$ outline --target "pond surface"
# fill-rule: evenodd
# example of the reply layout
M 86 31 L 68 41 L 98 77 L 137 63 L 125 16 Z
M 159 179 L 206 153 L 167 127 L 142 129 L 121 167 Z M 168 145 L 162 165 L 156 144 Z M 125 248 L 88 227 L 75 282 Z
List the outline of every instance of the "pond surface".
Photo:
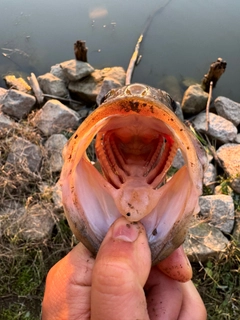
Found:
M 85 40 L 88 48 L 88 61 L 94 68 L 101 68 L 111 66 L 122 66 L 126 70 L 137 40 L 143 29 L 147 19 L 154 10 L 165 4 L 167 0 L 121 0 L 42 0 L 38 1 L 28 0 L 1 0 L 0 9 L 0 51 L 0 86 L 4 85 L 2 78 L 5 74 L 20 72 L 24 74 L 32 72 L 39 75 L 49 71 L 51 66 L 57 63 L 74 58 L 73 45 L 76 40 Z M 227 61 L 227 68 L 214 91 L 214 96 L 223 95 L 236 101 L 240 102 L 240 0 L 172 0 L 163 12 L 155 16 L 141 46 L 140 53 L 142 57 L 141 63 L 136 67 L 132 81 L 145 83 L 160 88 L 161 80 L 167 75 L 175 76 L 180 80 L 186 77 L 194 78 L 199 82 L 208 70 L 210 64 L 219 57 Z

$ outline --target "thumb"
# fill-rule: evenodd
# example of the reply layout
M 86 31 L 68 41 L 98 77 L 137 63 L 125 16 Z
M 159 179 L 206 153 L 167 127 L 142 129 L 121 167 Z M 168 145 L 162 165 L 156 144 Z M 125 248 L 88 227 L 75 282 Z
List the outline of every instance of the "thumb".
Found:
M 151 264 L 151 255 L 145 231 L 141 223 L 130 223 L 122 216 L 111 226 L 99 250 L 93 270 L 92 279 L 91 304 L 91 320 L 137 319 L 148 320 L 146 300 L 143 288 L 150 272 Z

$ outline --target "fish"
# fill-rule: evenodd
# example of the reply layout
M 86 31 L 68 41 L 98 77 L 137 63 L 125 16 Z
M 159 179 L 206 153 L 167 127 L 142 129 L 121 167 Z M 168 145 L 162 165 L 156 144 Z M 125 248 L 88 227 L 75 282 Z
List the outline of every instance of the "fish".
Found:
M 62 192 L 62 201 L 66 217 L 70 227 L 77 239 L 83 243 L 93 254 L 97 254 L 100 246 L 109 228 L 117 218 L 124 216 L 130 223 L 141 222 L 145 227 L 151 252 L 153 265 L 164 259 L 183 243 L 187 232 L 191 217 L 199 211 L 198 199 L 202 192 L 203 175 L 207 162 L 206 151 L 190 130 L 175 114 L 176 104 L 167 92 L 139 83 L 135 83 L 116 89 L 112 89 L 105 97 L 104 101 L 84 120 L 68 142 L 63 152 L 64 162 L 59 180 Z M 171 178 L 167 176 L 178 148 L 184 157 L 184 164 Z M 95 141 L 95 149 L 97 160 L 102 170 L 97 169 L 88 157 L 86 150 L 92 141 Z

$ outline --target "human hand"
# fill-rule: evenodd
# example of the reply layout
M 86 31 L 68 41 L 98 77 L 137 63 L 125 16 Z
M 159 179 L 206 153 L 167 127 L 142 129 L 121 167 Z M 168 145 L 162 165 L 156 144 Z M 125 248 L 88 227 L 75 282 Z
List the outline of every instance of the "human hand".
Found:
M 191 281 L 183 283 L 176 280 L 188 280 L 191 276 L 191 268 L 181 248 L 176 250 L 173 254 L 156 266 L 151 268 L 151 255 L 145 231 L 141 223 L 129 224 L 125 218 L 119 218 L 110 228 L 95 259 L 92 255 L 81 243 L 74 247 L 72 251 L 52 268 L 48 274 L 46 282 L 46 287 L 42 307 L 42 320 L 116 320 L 122 319 L 127 320 L 159 320 L 206 320 L 206 310 L 198 293 Z

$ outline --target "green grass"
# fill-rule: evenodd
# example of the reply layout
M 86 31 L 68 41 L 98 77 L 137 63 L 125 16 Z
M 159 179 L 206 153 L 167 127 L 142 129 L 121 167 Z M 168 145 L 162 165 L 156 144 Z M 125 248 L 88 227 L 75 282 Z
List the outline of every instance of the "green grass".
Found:
M 231 244 L 227 252 L 218 261 L 214 260 L 210 260 L 204 265 L 200 266 L 200 268 L 195 266 L 194 271 L 194 281 L 202 297 L 208 312 L 208 319 L 218 320 L 239 319 L 240 311 L 240 253 L 239 244 L 232 240 Z

